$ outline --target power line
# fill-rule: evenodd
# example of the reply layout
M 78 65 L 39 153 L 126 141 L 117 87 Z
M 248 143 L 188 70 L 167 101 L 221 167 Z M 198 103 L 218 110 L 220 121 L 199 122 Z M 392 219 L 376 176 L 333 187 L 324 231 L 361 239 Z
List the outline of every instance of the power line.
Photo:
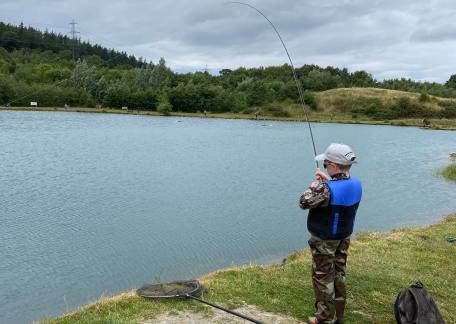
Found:
M 71 23 L 69 23 L 71 26 L 71 31 L 68 33 L 71 33 L 72 37 L 72 51 L 73 61 L 75 58 L 75 50 L 76 34 L 80 34 L 80 32 L 76 31 L 75 27 L 77 23 L 73 19 Z
M 127 53 L 127 55 L 135 55 L 126 49 L 127 47 L 124 43 L 93 33 L 79 27 L 77 32 L 76 30 L 76 26 L 78 23 L 73 20 L 69 25 L 71 25 L 71 30 L 65 33 L 56 32 L 55 30 L 68 30 L 67 27 L 40 24 L 40 23 L 33 21 L 29 21 L 26 23 L 32 23 L 32 25 L 29 24 L 28 27 L 29 27 L 42 32 L 46 30 L 50 30 L 52 32 L 57 35 L 69 35 L 69 37 L 73 43 L 72 50 L 73 60 L 77 55 L 77 51 L 76 44 L 80 45 L 81 41 L 85 41 L 92 45 L 92 46 L 96 45 L 119 52 L 123 51 Z M 81 34 L 81 31 L 88 38 L 84 39 L 78 38 L 77 39 L 76 34 Z M 0 22 L 8 20 L 0 15 Z M 16 26 L 20 24 L 14 23 L 10 23 Z M 24 41 L 17 40 L 19 42 L 24 43 Z M 92 40 L 88 37 L 92 35 Z M 102 40 L 97 42 L 97 39 Z
M 121 47 L 125 47 L 125 44 L 118 41 L 114 41 L 113 39 L 109 38 L 107 38 L 98 34 L 97 35 L 84 29 L 80 28 L 78 29 L 83 32 L 85 34 L 92 36 L 93 40 L 94 40 L 93 43 L 102 46 L 107 47 L 113 45 L 112 48 Z M 107 45 L 109 46 L 105 46 L 100 42 L 96 41 L 96 39 L 100 39 L 110 44 Z

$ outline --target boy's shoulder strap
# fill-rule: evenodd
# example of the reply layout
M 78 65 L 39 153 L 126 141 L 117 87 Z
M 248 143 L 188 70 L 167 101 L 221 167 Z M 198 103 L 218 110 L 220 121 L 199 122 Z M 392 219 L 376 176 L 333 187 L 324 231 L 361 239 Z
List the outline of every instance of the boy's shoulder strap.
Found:
M 352 206 L 353 205 L 360 202 L 362 195 L 362 186 L 360 180 L 354 177 L 349 177 L 351 178 L 346 179 L 325 181 L 330 190 L 331 198 L 331 204 L 334 205 Z

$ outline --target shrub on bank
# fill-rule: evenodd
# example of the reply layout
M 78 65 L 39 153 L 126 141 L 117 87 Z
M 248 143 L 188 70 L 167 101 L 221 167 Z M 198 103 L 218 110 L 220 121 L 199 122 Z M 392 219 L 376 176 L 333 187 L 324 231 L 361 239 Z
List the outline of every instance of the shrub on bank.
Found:
M 395 118 L 418 117 L 423 117 L 424 111 L 423 106 L 420 105 L 409 98 L 407 97 L 401 97 L 391 106 L 392 112 L 393 110 L 393 115 Z
M 419 100 L 413 100 L 408 97 L 401 97 L 388 101 L 383 101 L 378 98 L 373 98 L 359 97 L 355 100 L 347 100 L 346 105 L 351 101 L 352 108 L 350 113 L 361 114 L 377 120 L 389 119 L 410 118 L 438 117 L 445 116 L 450 113 L 443 113 L 426 106 Z M 344 107 L 340 109 L 343 111 L 347 108 Z
M 421 93 L 419 97 L 419 101 L 422 102 L 426 102 L 430 101 L 430 99 L 429 95 L 425 93 Z
M 456 103 L 452 101 L 447 101 L 449 102 L 445 102 L 444 107 L 440 114 L 441 114 L 441 117 L 446 118 L 456 118 Z
M 453 181 L 456 181 L 456 163 L 452 163 L 441 170 L 440 173 L 445 179 Z
M 173 105 L 168 101 L 170 100 L 165 96 L 164 95 L 160 97 L 159 102 L 157 107 L 157 111 L 162 114 L 166 116 L 169 116 L 173 109 Z
M 365 115 L 366 116 L 377 120 L 390 119 L 394 119 L 394 114 L 391 109 L 391 108 L 386 105 L 378 98 L 371 98 L 359 97 L 357 102 L 351 110 L 352 113 Z
M 306 104 L 313 110 L 317 110 L 318 109 L 318 105 L 317 100 L 315 96 L 312 92 L 308 91 L 304 91 L 303 94 L 303 99 Z
M 275 117 L 290 117 L 290 113 L 284 110 L 283 109 L 283 108 L 278 105 L 274 104 L 269 104 L 265 106 L 260 109 L 262 115 L 267 115 Z

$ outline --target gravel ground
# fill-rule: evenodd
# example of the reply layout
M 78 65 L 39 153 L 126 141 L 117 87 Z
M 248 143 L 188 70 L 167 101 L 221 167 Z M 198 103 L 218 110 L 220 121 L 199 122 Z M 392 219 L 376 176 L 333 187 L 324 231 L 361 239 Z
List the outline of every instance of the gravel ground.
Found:
M 251 323 L 251 322 L 217 309 L 213 308 L 213 314 L 208 315 L 206 314 L 187 312 L 180 312 L 177 314 L 165 314 L 158 316 L 154 319 L 142 321 L 141 324 L 191 324 L 214 323 L 228 323 L 232 324 L 243 323 Z M 306 323 L 288 316 L 266 312 L 259 310 L 255 307 L 250 305 L 247 305 L 240 308 L 233 310 L 237 312 L 268 324 L 293 324 Z

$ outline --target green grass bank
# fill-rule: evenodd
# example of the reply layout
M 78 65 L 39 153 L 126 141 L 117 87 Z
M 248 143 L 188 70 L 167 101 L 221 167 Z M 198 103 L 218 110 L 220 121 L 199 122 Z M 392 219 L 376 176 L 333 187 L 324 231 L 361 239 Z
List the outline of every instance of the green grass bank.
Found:
M 446 179 L 452 181 L 456 181 L 456 163 L 453 163 L 445 167 L 440 170 L 440 174 Z
M 399 291 L 417 280 L 422 281 L 435 299 L 447 323 L 456 323 L 455 300 L 456 283 L 454 269 L 456 262 L 456 243 L 450 243 L 445 239 L 450 236 L 456 237 L 456 214 L 445 218 L 440 222 L 430 226 L 398 229 L 388 233 L 361 233 L 353 240 L 349 251 L 347 285 L 348 297 L 346 316 L 346 323 L 395 323 L 393 311 L 393 303 Z M 306 249 L 292 254 L 280 265 L 261 266 L 255 265 L 218 271 L 199 278 L 208 289 L 203 298 L 230 308 L 236 308 L 245 304 L 252 305 L 263 311 L 287 315 L 304 321 L 313 311 L 313 294 L 310 275 L 311 255 Z M 209 322 L 212 310 L 196 302 L 188 300 L 168 301 L 147 301 L 135 296 L 134 292 L 127 292 L 117 296 L 103 299 L 59 318 L 42 322 L 48 324 L 79 323 L 136 323 L 147 320 L 152 320 L 161 314 L 176 314 L 183 311 L 190 312 L 201 312 L 206 314 Z
M 335 112 L 312 111 L 308 114 L 310 122 L 356 124 L 379 125 L 406 126 L 419 127 L 423 127 L 422 118 L 413 118 L 387 119 L 379 120 L 361 116 L 357 117 L 347 113 Z M 283 117 L 264 114 L 257 116 L 255 114 L 227 113 L 207 113 L 206 115 L 199 113 L 170 112 L 169 116 L 180 117 L 214 118 L 231 119 L 259 120 L 269 121 L 267 120 L 288 121 L 305 122 L 306 119 L 300 106 L 292 105 L 287 105 L 285 109 L 292 111 L 287 117 Z M 0 107 L 0 110 L 33 111 L 48 111 L 71 112 L 99 113 L 125 114 L 151 116 L 163 116 L 155 111 L 131 110 L 125 110 L 106 108 L 86 108 L 78 107 L 68 108 L 46 107 Z M 456 130 L 456 119 L 436 118 L 429 118 L 430 125 L 426 127 L 427 129 L 440 130 Z
M 425 127 L 431 129 L 456 130 L 456 99 L 451 99 L 425 95 L 409 92 L 376 88 L 340 88 L 319 92 L 312 93 L 313 100 L 312 109 L 308 110 L 309 119 L 313 122 L 324 122 L 406 126 Z M 301 105 L 289 100 L 269 103 L 263 106 L 251 107 L 242 112 L 234 113 L 230 112 L 222 113 L 190 113 L 171 111 L 169 116 L 220 118 L 237 119 L 299 121 L 305 121 L 306 117 Z M 71 107 L 67 108 L 57 107 L 0 107 L 0 109 L 19 110 L 58 111 L 104 113 L 147 115 L 157 116 L 161 114 L 156 111 L 131 109 L 93 108 Z M 426 126 L 423 122 L 423 116 L 426 116 Z

